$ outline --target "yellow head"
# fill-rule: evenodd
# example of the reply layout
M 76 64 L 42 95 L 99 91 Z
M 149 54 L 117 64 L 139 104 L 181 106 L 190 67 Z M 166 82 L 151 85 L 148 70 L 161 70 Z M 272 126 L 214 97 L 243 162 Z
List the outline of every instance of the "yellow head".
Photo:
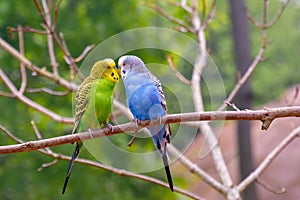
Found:
M 91 71 L 91 76 L 94 76 L 98 78 L 104 78 L 108 80 L 117 83 L 119 79 L 119 75 L 115 67 L 116 66 L 114 60 L 108 58 L 103 60 L 102 60 L 95 63 Z

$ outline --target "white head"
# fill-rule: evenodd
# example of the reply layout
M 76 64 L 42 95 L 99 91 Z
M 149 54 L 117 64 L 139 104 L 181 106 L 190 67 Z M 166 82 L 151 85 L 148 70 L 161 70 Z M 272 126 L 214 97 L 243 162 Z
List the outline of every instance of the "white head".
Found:
M 144 64 L 144 63 L 139 57 L 132 55 L 126 55 L 121 57 L 120 57 L 118 61 L 118 65 L 121 70 L 121 75 L 123 80 L 125 80 L 127 75 L 129 71 L 133 71 L 138 73 L 142 72 L 146 72 L 148 71 Z

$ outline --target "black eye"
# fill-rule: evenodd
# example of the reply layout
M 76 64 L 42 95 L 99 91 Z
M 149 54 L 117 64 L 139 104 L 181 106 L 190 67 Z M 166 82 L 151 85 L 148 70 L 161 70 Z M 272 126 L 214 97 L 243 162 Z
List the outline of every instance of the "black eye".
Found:
M 125 74 L 127 72 L 124 70 L 122 70 L 122 73 Z
M 107 69 L 110 69 L 112 67 L 108 66 L 107 65 Z
M 114 76 L 114 72 L 113 73 L 112 71 L 111 76 Z

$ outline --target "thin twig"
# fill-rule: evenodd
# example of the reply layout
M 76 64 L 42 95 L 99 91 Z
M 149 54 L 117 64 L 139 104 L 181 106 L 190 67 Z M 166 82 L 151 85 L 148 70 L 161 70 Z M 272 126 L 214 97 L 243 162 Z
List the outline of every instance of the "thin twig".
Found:
M 263 15 L 263 23 L 261 27 L 260 28 L 262 29 L 261 38 L 261 47 L 258 53 L 253 61 L 243 76 L 239 79 L 237 83 L 232 90 L 229 95 L 225 102 L 231 102 L 238 92 L 243 85 L 249 78 L 254 70 L 262 60 L 268 43 L 267 40 L 267 36 L 266 29 L 268 28 L 266 24 L 267 22 L 268 1 L 269 0 L 265 0 L 264 2 Z M 284 11 L 284 10 L 286 6 L 289 2 L 289 0 L 287 0 L 285 4 L 283 4 L 284 6 L 279 13 Z M 222 106 L 217 110 L 225 110 L 226 108 L 226 104 L 222 104 Z M 273 26 L 274 24 L 278 19 L 274 21 L 275 22 L 271 25 Z M 280 15 L 281 16 L 282 12 Z
M 53 161 L 47 163 L 43 163 L 41 167 L 39 168 L 38 169 L 39 173 L 40 172 L 46 168 L 54 165 L 57 163 L 58 163 L 58 159 L 54 159 Z
M 121 176 L 125 176 L 135 178 L 142 180 L 159 185 L 166 188 L 169 188 L 169 185 L 166 183 L 157 179 L 144 175 L 135 173 L 121 169 L 118 169 L 113 167 L 89 160 L 80 158 L 76 158 L 75 162 L 87 165 L 92 166 L 108 171 L 112 172 Z M 55 158 L 55 160 L 49 163 L 45 164 L 43 164 L 41 168 L 38 168 L 41 170 L 46 167 L 48 167 L 54 164 L 56 164 L 57 160 L 66 160 L 68 161 L 72 158 L 69 156 L 67 156 L 53 152 L 49 152 L 44 150 L 45 149 L 37 149 L 37 151 L 41 153 L 49 156 Z M 181 194 L 185 195 L 193 199 L 202 200 L 206 200 L 193 193 L 177 187 L 174 187 L 174 191 Z M 0 124 L 0 130 L 1 130 L 12 139 L 17 142 L 21 144 L 25 142 L 15 136 L 9 131 L 4 127 Z M 74 134 L 77 135 L 79 134 Z
M 252 73 L 257 66 L 261 61 L 265 52 L 265 50 L 266 46 L 262 44 L 262 46 L 259 51 L 255 58 L 247 70 L 244 74 L 238 81 L 232 90 L 227 98 L 224 102 L 232 102 L 233 99 L 236 95 L 240 89 L 249 78 Z M 218 107 L 218 111 L 225 110 L 227 105 L 224 103 L 219 109 Z
M 212 20 L 215 15 L 216 9 L 216 0 L 213 0 L 211 5 L 209 13 L 207 17 L 202 26 L 202 27 L 205 31 L 206 29 Z
M 225 194 L 228 192 L 228 188 L 227 188 L 218 181 L 211 176 L 200 168 L 194 163 L 187 158 L 179 151 L 172 145 L 168 145 L 169 148 L 168 149 L 173 156 L 174 154 L 174 157 L 178 158 L 179 162 L 183 164 L 185 166 L 193 173 L 199 176 L 205 182 L 215 189 L 217 191 L 221 193 L 221 194 Z
M 240 111 L 240 110 L 235 104 L 225 101 L 225 104 L 231 107 L 236 111 Z
M 61 6 L 62 0 L 59 0 L 57 4 L 55 5 L 54 12 L 54 16 L 53 29 L 54 33 L 56 31 L 58 16 L 58 12 L 60 4 Z
M 291 100 L 288 100 L 286 97 L 285 100 L 286 104 L 289 106 L 294 106 L 299 95 L 299 86 L 298 84 L 295 88 L 295 92 L 294 95 Z
M 71 55 L 69 51 L 65 40 L 63 32 L 59 34 L 61 40 L 61 44 L 63 49 L 65 53 L 65 54 L 64 58 L 66 62 L 70 67 L 70 78 L 71 82 L 73 82 L 75 77 L 74 70 L 77 73 L 78 77 L 82 80 L 84 80 L 85 77 L 84 76 L 82 73 L 80 73 L 79 69 L 75 62 L 76 62 L 74 58 Z
M 23 32 L 35 33 L 38 34 L 43 35 L 47 35 L 47 32 L 42 30 L 35 29 L 31 27 L 26 26 L 24 27 L 23 28 Z M 13 32 L 18 32 L 18 29 L 13 27 L 8 26 L 6 29 L 8 30 L 6 31 Z
M 17 137 L 7 129 L 3 126 L 1 124 L 0 126 L 0 130 L 4 133 L 10 138 L 15 141 L 19 143 L 23 143 L 25 142 Z
M 43 139 L 39 131 L 39 130 L 36 125 L 34 121 L 35 120 L 31 120 L 31 124 L 37 137 L 39 140 Z
M 46 27 L 45 27 L 47 31 L 47 37 L 48 51 L 51 64 L 53 72 L 54 75 L 56 76 L 60 75 L 58 73 L 58 63 L 57 63 L 54 49 L 52 29 L 51 14 L 47 4 L 46 0 L 42 0 L 42 4 L 44 11 L 45 14 L 43 15 L 45 18 L 46 23 Z
M 46 70 L 35 65 L 28 59 L 13 47 L 0 37 L 0 46 L 5 50 L 19 61 L 24 63 L 26 67 L 40 75 L 49 79 L 55 82 L 71 91 L 76 90 L 77 90 L 78 86 L 75 85 L 75 83 L 70 82 L 66 80 L 61 77 L 56 76 Z
M 191 9 L 186 3 L 186 0 L 182 0 L 180 3 L 175 1 L 176 2 L 170 1 L 172 0 L 168 0 L 165 2 L 169 3 L 169 4 L 174 6 L 183 8 L 186 12 L 191 13 L 192 10 Z
M 34 120 L 31 120 L 31 124 L 38 139 L 41 140 L 43 139 L 42 135 L 41 135 L 39 130 Z M 49 147 L 46 147 L 45 150 L 49 152 L 53 152 L 52 151 Z
M 9 97 L 9 98 L 13 98 L 16 96 L 14 95 L 11 93 L 9 93 L 4 91 L 0 91 L 0 96 Z
M 93 45 L 88 45 L 78 57 L 74 59 L 75 62 L 79 62 L 86 57 L 86 55 L 96 46 L 92 44 Z
M 181 26 L 185 29 L 193 33 L 195 33 L 195 30 L 190 27 L 190 26 L 180 19 L 175 17 L 174 16 L 169 14 L 166 12 L 161 8 L 155 4 L 143 2 L 143 5 L 150 8 L 154 10 L 167 19 Z
M 73 124 L 73 118 L 71 118 L 63 117 L 52 111 L 34 101 L 21 94 L 10 80 L 2 70 L 0 67 L 0 78 L 12 93 L 15 97 L 23 103 L 32 108 L 49 117 L 55 121 L 60 123 Z
M 282 194 L 286 192 L 287 191 L 285 187 L 281 186 L 280 186 L 279 190 L 276 191 L 268 185 L 264 183 L 258 178 L 255 180 L 256 183 L 261 186 L 266 190 L 275 194 Z
M 78 67 L 76 63 L 70 53 L 66 45 L 64 40 L 63 35 L 64 34 L 60 33 L 61 41 L 59 38 L 56 33 L 56 32 L 53 31 L 51 25 L 47 23 L 47 20 L 44 13 L 43 12 L 39 3 L 37 0 L 34 0 L 34 1 L 42 19 L 44 23 L 45 28 L 46 30 L 50 30 L 50 33 L 56 43 L 61 50 L 64 54 L 64 57 L 67 63 L 73 68 L 78 71 Z M 83 78 L 79 73 L 79 77 L 83 79 Z M 72 78 L 71 81 L 72 82 L 73 82 Z
M 23 62 L 20 62 L 21 81 L 21 85 L 19 91 L 20 93 L 24 93 L 27 83 L 27 77 L 26 70 L 25 66 Z M 23 32 L 23 28 L 20 24 L 18 27 L 18 32 L 19 44 L 20 54 L 24 55 L 25 54 L 24 39 Z
M 171 56 L 167 55 L 166 58 L 170 68 L 174 73 L 177 78 L 184 83 L 188 85 L 191 85 L 190 81 L 188 80 L 177 70 L 176 69 L 173 59 Z
M 246 7 L 245 10 L 247 14 L 248 20 L 258 28 L 261 29 L 268 29 L 270 28 L 279 20 L 287 6 L 290 2 L 292 0 L 285 0 L 282 4 L 279 10 L 278 11 L 270 21 L 270 22 L 261 23 L 254 19 L 249 13 L 247 9 Z
M 56 91 L 52 90 L 49 88 L 41 87 L 43 88 L 30 88 L 26 89 L 26 92 L 32 93 L 39 92 L 44 92 L 51 95 L 58 96 L 64 96 L 69 94 L 70 92 L 71 91 L 66 91 L 60 92 L 62 91 Z

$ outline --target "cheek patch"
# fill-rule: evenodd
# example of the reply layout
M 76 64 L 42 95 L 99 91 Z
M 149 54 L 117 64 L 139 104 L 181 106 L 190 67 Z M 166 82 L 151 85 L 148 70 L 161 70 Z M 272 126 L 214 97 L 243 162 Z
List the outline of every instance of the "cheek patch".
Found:
M 125 79 L 126 77 L 125 73 L 126 75 L 126 70 L 123 70 L 121 71 L 122 79 Z

